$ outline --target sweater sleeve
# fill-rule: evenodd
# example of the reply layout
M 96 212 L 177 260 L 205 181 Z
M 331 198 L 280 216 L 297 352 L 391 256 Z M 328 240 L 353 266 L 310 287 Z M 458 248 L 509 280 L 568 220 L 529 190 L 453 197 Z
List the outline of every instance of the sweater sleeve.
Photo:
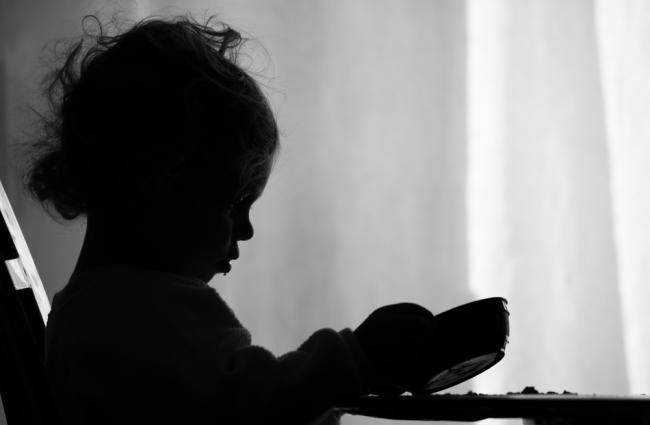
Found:
M 197 292 L 184 304 L 192 309 L 186 311 L 165 309 L 163 320 L 167 321 L 167 337 L 173 339 L 171 344 L 184 362 L 196 364 L 187 375 L 193 388 L 197 388 L 196 398 L 206 397 L 206 416 L 214 414 L 227 423 L 240 424 L 264 423 L 305 424 L 314 419 L 339 402 L 361 396 L 367 392 L 367 362 L 353 333 L 349 328 L 338 332 L 331 329 L 321 329 L 315 332 L 295 350 L 278 357 L 265 348 L 251 344 L 251 337 L 216 291 L 211 290 L 199 296 Z
M 233 423 L 261 423 L 268 420 L 272 423 L 303 424 L 315 419 L 338 402 L 365 394 L 365 386 L 363 369 L 352 332 L 348 329 L 339 332 L 329 329 L 321 329 L 313 334 L 296 350 L 277 357 L 262 347 L 246 344 L 245 338 L 241 338 L 240 332 L 235 331 L 221 343 L 215 357 L 217 375 L 214 383 L 219 386 L 222 400 L 227 400 L 229 421 Z

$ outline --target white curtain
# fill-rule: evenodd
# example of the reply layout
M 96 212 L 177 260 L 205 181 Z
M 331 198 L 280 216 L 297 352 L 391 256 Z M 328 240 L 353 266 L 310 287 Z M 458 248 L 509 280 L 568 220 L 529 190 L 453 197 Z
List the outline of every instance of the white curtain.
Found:
M 78 33 L 81 15 L 98 11 L 109 17 L 117 8 L 135 19 L 153 13 L 168 15 L 192 11 L 197 16 L 214 13 L 259 41 L 249 46 L 251 68 L 263 76 L 283 133 L 281 157 L 265 193 L 252 212 L 257 236 L 241 245 L 242 256 L 229 276 L 212 280 L 259 343 L 279 354 L 294 348 L 318 327 L 355 327 L 378 305 L 403 301 L 415 301 L 437 312 L 477 298 L 499 295 L 508 298 L 512 331 L 505 360 L 478 378 L 450 391 L 500 393 L 534 385 L 540 390 L 609 394 L 650 393 L 650 143 L 650 4 L 642 0 L 420 0 L 292 1 L 286 0 L 165 2 L 161 1 L 23 2 L 5 0 L 2 65 L 5 80 L 0 82 L 5 112 L 5 145 L 24 141 L 21 128 L 28 124 L 24 103 L 35 101 L 39 51 L 46 41 Z M 21 196 L 8 170 L 14 204 L 50 295 L 63 286 L 76 260 L 84 223 L 65 228 L 53 223 Z M 344 417 L 343 424 L 390 423 L 376 419 Z M 0 159 L 3 171 L 12 169 L 8 156 Z
M 650 4 L 641 1 L 565 2 L 476 2 L 468 9 L 469 47 L 468 111 L 469 145 L 468 225 L 471 286 L 479 297 L 496 290 L 511 299 L 512 339 L 506 364 L 477 381 L 479 388 L 503 388 L 533 383 L 545 389 L 568 389 L 584 393 L 647 393 L 650 388 L 650 356 L 648 262 L 649 225 L 648 220 L 648 168 L 649 160 L 647 114 L 650 58 L 647 43 L 650 27 Z

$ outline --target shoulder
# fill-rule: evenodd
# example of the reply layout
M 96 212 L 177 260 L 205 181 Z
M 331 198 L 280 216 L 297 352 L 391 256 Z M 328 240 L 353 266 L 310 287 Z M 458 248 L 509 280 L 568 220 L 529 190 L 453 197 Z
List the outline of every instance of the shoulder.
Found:
M 55 296 L 48 324 L 48 333 L 70 333 L 90 339 L 102 339 L 98 336 L 119 335 L 120 339 L 138 338 L 172 338 L 176 335 L 201 332 L 208 329 L 216 330 L 242 327 L 232 311 L 215 290 L 201 281 L 169 273 L 129 266 L 114 266 L 94 269 L 73 277 L 65 288 Z

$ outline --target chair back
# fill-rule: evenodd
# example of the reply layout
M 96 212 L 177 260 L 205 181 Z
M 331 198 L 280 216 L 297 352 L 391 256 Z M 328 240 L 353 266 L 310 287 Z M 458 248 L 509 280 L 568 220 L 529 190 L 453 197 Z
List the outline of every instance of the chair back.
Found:
M 6 194 L 0 181 L 0 393 L 8 425 L 27 424 L 59 424 L 52 394 L 46 377 L 44 365 L 44 332 L 50 305 L 28 248 Z

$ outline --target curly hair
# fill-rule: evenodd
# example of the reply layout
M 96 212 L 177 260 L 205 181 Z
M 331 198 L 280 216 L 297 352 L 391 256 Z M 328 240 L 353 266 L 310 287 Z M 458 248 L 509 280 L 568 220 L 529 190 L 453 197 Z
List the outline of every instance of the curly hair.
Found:
M 190 178 L 197 184 L 214 182 L 216 170 L 231 169 L 242 188 L 268 176 L 279 147 L 277 125 L 269 104 L 258 84 L 237 62 L 240 49 L 245 41 L 238 32 L 224 24 L 212 25 L 212 17 L 203 25 L 188 17 L 146 18 L 119 35 L 107 35 L 100 21 L 93 15 L 83 19 L 84 35 L 67 45 L 60 65 L 48 74 L 42 83 L 49 108 L 40 117 L 40 135 L 29 145 L 30 157 L 25 174 L 27 190 L 47 208 L 52 207 L 64 219 L 71 220 L 104 203 L 161 193 Z M 90 33 L 87 23 L 96 24 L 98 31 Z

